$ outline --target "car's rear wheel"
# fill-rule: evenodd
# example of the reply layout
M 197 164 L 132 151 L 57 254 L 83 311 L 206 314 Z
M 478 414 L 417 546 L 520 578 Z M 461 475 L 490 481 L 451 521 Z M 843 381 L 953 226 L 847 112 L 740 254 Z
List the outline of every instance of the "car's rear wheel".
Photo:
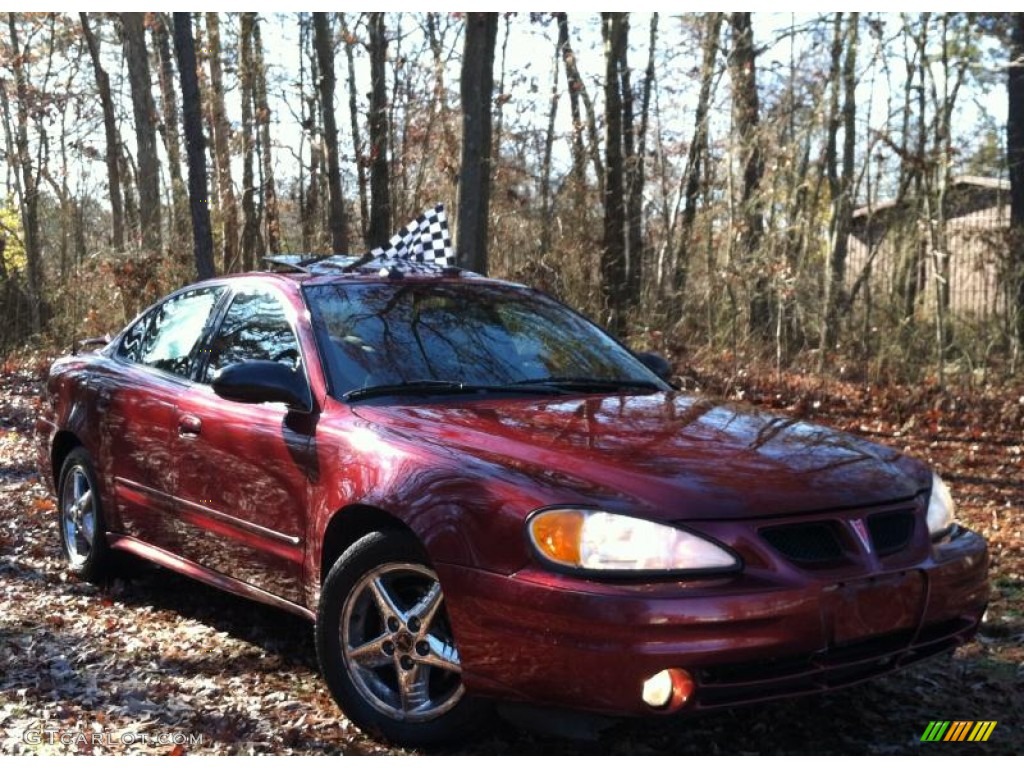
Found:
M 317 620 L 317 649 L 322 671 L 332 693 L 347 716 L 360 728 L 400 744 L 413 746 L 465 738 L 483 720 L 485 708 L 467 698 L 463 687 L 461 661 L 448 618 L 441 586 L 416 540 L 404 533 L 374 532 L 358 540 L 333 565 L 324 583 Z
M 69 453 L 62 467 L 58 489 L 61 543 L 71 571 L 87 580 L 99 580 L 107 574 L 111 554 L 106 542 L 106 524 L 92 460 L 85 448 L 76 448 Z

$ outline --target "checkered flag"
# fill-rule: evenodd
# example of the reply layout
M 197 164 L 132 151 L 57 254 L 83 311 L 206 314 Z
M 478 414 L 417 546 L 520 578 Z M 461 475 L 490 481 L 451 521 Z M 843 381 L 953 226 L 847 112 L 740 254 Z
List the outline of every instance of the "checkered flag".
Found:
M 432 271 L 436 269 L 454 265 L 454 254 L 445 210 L 443 204 L 438 204 L 433 209 L 429 209 L 401 229 L 389 242 L 387 247 L 371 249 L 372 263 L 386 266 L 391 264 L 407 271 L 420 271 L 416 266 L 421 265 L 425 267 L 422 271 Z

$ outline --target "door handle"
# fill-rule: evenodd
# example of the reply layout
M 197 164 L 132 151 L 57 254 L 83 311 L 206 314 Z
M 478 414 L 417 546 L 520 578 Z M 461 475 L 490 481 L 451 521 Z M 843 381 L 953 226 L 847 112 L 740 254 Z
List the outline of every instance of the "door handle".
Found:
M 97 410 L 102 412 L 108 409 L 112 401 L 112 395 L 109 391 L 103 390 L 97 394 Z
M 178 424 L 178 431 L 180 436 L 193 435 L 198 435 L 201 431 L 202 423 L 200 418 L 194 415 L 186 414 L 179 417 Z

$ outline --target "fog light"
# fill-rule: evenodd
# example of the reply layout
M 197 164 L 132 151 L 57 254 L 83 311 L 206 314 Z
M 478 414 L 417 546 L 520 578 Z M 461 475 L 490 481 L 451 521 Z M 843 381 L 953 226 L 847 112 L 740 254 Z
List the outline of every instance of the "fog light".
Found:
M 642 697 L 645 703 L 652 707 L 659 708 L 664 707 L 670 701 L 672 693 L 672 679 L 668 669 L 659 672 L 644 682 L 643 686 Z
M 689 673 L 681 669 L 670 668 L 661 671 L 646 680 L 643 685 L 642 698 L 647 705 L 653 708 L 674 711 L 680 708 L 688 701 L 694 690 L 693 681 Z

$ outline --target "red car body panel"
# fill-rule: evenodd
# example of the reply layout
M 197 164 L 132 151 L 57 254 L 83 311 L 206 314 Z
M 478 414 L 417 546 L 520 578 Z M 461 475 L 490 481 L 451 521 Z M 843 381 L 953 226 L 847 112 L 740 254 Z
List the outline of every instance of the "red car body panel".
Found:
M 966 531 L 933 543 L 923 520 L 932 473 L 922 464 L 876 444 L 789 418 L 673 392 L 644 395 L 572 395 L 345 403 L 331 396 L 301 292 L 301 279 L 261 273 L 217 283 L 269 285 L 289 306 L 314 404 L 313 414 L 290 411 L 280 404 L 243 405 L 220 399 L 209 386 L 119 361 L 112 350 L 62 359 L 52 367 L 47 411 L 38 420 L 40 464 L 54 481 L 68 443 L 82 444 L 96 459 L 112 544 L 222 588 L 313 617 L 324 575 L 323 546 L 331 522 L 361 509 L 375 509 L 401 522 L 421 540 L 440 578 L 462 662 L 468 692 L 625 714 L 651 713 L 639 698 L 644 679 L 666 667 L 685 667 L 697 677 L 696 709 L 828 689 L 881 673 L 962 643 L 976 629 L 987 600 L 987 548 L 982 538 Z M 525 522 L 532 511 L 551 505 L 595 507 L 685 527 L 725 544 L 744 561 L 741 572 L 700 579 L 600 580 L 553 571 L 540 562 L 526 539 Z M 765 537 L 786 536 L 793 525 L 835 529 L 839 552 L 827 565 L 800 564 Z M 881 545 L 897 531 L 900 547 L 888 553 Z

